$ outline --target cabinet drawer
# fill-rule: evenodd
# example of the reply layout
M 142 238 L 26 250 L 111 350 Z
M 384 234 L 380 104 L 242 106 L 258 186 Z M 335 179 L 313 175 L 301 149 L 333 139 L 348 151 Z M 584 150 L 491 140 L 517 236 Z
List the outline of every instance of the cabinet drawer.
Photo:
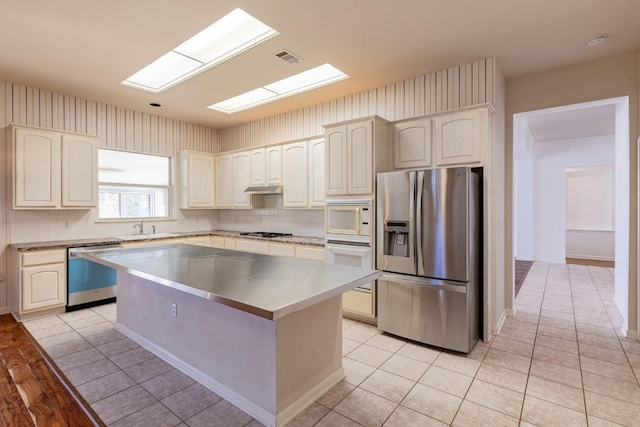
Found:
M 375 317 L 375 307 L 373 293 L 352 290 L 343 294 L 343 308 L 344 312 L 370 317 Z
M 274 243 L 270 243 L 270 255 L 279 256 L 295 257 L 295 247 L 292 245 Z
M 44 251 L 30 252 L 21 254 L 21 264 L 23 267 L 47 264 L 64 263 L 66 260 L 67 255 L 66 250 L 61 250 Z
M 324 262 L 325 252 L 324 248 L 305 246 L 296 246 L 296 258 L 304 259 L 308 260 Z
M 254 241 L 248 240 L 236 240 L 236 250 L 241 251 L 253 253 L 265 254 L 269 254 L 269 243 L 265 242 Z
M 225 238 L 217 236 L 211 236 L 210 239 L 210 245 L 211 247 L 224 249 L 225 247 Z

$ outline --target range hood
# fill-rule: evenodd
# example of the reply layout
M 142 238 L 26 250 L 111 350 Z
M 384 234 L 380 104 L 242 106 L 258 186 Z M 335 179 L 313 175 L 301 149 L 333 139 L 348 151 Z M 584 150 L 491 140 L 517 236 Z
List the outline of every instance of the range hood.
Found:
M 283 185 L 258 185 L 256 186 L 249 186 L 243 191 L 248 194 L 283 194 Z

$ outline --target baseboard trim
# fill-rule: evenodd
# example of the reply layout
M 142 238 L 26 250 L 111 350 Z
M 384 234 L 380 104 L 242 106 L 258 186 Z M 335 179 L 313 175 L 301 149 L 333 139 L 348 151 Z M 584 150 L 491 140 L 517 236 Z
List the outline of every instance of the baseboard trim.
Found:
M 120 323 L 115 323 L 115 329 L 174 367 L 184 373 L 234 405 L 241 409 L 254 418 L 270 427 L 276 425 L 276 416 L 217 381 L 191 365 L 185 362 L 136 333 Z

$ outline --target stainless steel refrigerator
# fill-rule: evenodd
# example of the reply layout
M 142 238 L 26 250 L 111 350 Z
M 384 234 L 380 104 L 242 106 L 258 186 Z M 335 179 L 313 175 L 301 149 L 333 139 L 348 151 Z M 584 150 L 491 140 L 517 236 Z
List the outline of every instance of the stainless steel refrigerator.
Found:
M 382 278 L 378 280 L 378 327 L 383 331 L 424 343 L 465 353 L 470 352 L 480 335 L 481 276 L 480 272 L 481 256 L 481 181 L 479 173 L 467 167 L 383 173 L 377 174 L 377 227 L 376 268 L 384 271 Z

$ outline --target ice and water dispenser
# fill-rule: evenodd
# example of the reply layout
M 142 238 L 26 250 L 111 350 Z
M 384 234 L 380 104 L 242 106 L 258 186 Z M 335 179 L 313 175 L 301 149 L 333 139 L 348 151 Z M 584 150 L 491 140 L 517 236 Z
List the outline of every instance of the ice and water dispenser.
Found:
M 398 257 L 409 257 L 409 221 L 384 221 L 384 255 Z

